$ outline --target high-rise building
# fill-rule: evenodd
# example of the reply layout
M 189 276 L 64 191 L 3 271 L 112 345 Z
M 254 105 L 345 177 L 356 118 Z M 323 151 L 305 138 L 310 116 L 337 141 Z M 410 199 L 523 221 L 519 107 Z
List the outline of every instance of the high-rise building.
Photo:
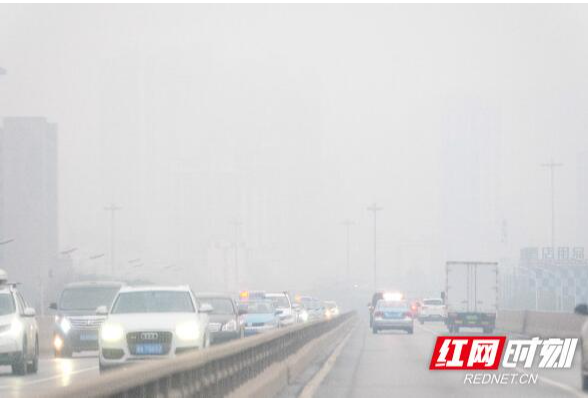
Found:
M 57 203 L 57 126 L 40 117 L 13 117 L 5 119 L 0 131 L 0 237 L 11 242 L 0 247 L 2 255 L 0 267 L 7 271 L 11 280 L 22 283 L 22 290 L 31 304 L 38 308 L 43 307 L 44 288 L 48 284 L 49 272 L 56 262 L 58 250 Z
M 577 185 L 577 208 L 578 206 L 577 215 L 577 243 L 583 246 L 588 246 L 588 152 L 581 152 L 577 158 L 578 164 Z
M 502 220 L 500 216 L 499 203 L 500 150 L 501 143 L 500 109 L 492 104 L 486 104 L 476 99 L 468 98 L 454 103 L 448 110 L 444 124 L 443 145 L 443 178 L 442 182 L 444 243 L 447 259 L 497 260 L 500 254 L 500 247 Z

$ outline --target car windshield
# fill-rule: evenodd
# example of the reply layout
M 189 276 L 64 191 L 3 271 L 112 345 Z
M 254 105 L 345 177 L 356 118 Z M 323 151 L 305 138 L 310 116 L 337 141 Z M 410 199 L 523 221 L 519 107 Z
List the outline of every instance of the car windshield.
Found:
M 110 287 L 82 286 L 84 287 L 67 288 L 63 290 L 60 300 L 59 308 L 64 311 L 77 310 L 89 310 L 93 311 L 100 306 L 110 306 L 120 287 Z
M 142 313 L 186 313 L 195 312 L 195 310 L 190 294 L 184 291 L 174 291 L 153 290 L 149 291 L 143 291 L 120 293 L 114 305 L 111 314 L 117 314 Z
M 274 296 L 276 297 L 270 296 L 266 296 L 266 298 L 270 299 L 274 304 L 276 308 L 288 308 L 291 306 L 290 305 L 286 297 L 287 296 Z
M 401 301 L 380 301 L 377 306 L 378 309 L 386 311 L 387 310 L 406 310 L 410 307 L 408 307 L 408 303 Z
M 12 314 L 15 312 L 15 305 L 13 297 L 10 293 L 0 293 L 0 316 L 2 316 Z
M 439 299 L 428 299 L 423 301 L 424 305 L 443 305 L 443 301 Z
M 211 314 L 215 315 L 236 314 L 234 309 L 232 300 L 227 298 L 206 298 L 202 297 L 197 299 L 200 304 L 210 304 L 213 308 Z
M 273 303 L 269 302 L 252 302 L 254 303 L 249 303 L 247 310 L 247 314 L 271 314 L 275 313 Z

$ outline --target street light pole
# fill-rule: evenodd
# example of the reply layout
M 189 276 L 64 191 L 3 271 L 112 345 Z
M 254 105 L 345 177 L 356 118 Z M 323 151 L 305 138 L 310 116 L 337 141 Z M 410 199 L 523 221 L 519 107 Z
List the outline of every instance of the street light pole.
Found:
M 551 250 L 553 259 L 555 260 L 555 198 L 555 169 L 564 165 L 561 163 L 555 163 L 553 159 L 548 163 L 541 164 L 541 167 L 548 168 L 550 169 L 551 198 Z
M 376 203 L 374 203 L 366 209 L 373 213 L 373 270 L 374 286 L 374 290 L 377 290 L 377 213 L 383 209 L 380 207 L 378 207 Z
M 345 226 L 346 230 L 346 278 L 349 284 L 350 278 L 350 229 L 354 222 L 348 219 L 347 219 L 343 221 L 343 225 Z
M 235 276 L 235 282 L 237 286 L 238 291 L 239 290 L 240 278 L 239 268 L 238 261 L 238 250 L 239 234 L 239 230 L 242 225 L 242 224 L 237 218 L 230 223 L 234 226 L 235 241 L 234 244 L 234 254 Z
M 112 276 L 114 274 L 115 264 L 115 213 L 122 208 L 113 203 L 109 204 L 111 205 L 105 207 L 104 210 L 110 212 L 110 229 L 111 233 L 110 238 L 110 256 L 111 260 L 110 264 L 110 272 Z

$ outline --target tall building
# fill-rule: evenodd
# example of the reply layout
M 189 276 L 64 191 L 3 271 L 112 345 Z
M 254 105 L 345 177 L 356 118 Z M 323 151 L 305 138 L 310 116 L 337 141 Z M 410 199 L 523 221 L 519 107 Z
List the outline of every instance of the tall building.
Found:
M 0 267 L 7 271 L 11 280 L 19 282 L 28 301 L 37 308 L 43 307 L 43 289 L 48 283 L 50 271 L 56 262 L 58 250 L 57 201 L 57 126 L 40 117 L 12 117 L 5 119 L 0 131 L 0 239 L 12 241 L 0 247 L 2 255 Z
M 578 168 L 577 179 L 577 208 L 578 206 L 577 215 L 577 243 L 583 246 L 588 246 L 588 152 L 585 151 L 578 154 L 577 161 Z
M 443 142 L 443 178 L 442 182 L 444 242 L 447 259 L 497 260 L 500 254 L 500 245 L 502 225 L 499 207 L 499 188 L 501 133 L 501 117 L 499 108 L 474 98 L 466 98 L 452 104 L 448 109 L 444 123 Z

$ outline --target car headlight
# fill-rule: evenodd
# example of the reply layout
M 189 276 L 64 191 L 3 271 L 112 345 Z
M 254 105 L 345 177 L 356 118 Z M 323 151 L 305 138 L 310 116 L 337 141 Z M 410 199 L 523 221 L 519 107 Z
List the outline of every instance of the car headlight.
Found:
M 233 319 L 223 325 L 222 330 L 222 331 L 226 331 L 233 332 L 237 330 L 237 325 L 236 320 Z
M 198 328 L 198 324 L 194 321 L 188 321 L 177 325 L 176 330 L 176 334 L 178 338 L 184 341 L 192 341 L 197 340 L 199 335 Z
M 300 319 L 304 322 L 306 322 L 307 321 L 309 316 L 308 313 L 309 312 L 303 311 L 300 314 Z
M 119 325 L 110 323 L 106 323 L 101 326 L 100 333 L 101 339 L 106 342 L 115 342 L 119 341 L 123 338 L 124 334 L 124 329 Z
M 67 335 L 71 328 L 72 327 L 70 322 L 69 319 L 64 317 L 65 318 L 62 318 L 60 323 L 59 325 L 63 333 Z

